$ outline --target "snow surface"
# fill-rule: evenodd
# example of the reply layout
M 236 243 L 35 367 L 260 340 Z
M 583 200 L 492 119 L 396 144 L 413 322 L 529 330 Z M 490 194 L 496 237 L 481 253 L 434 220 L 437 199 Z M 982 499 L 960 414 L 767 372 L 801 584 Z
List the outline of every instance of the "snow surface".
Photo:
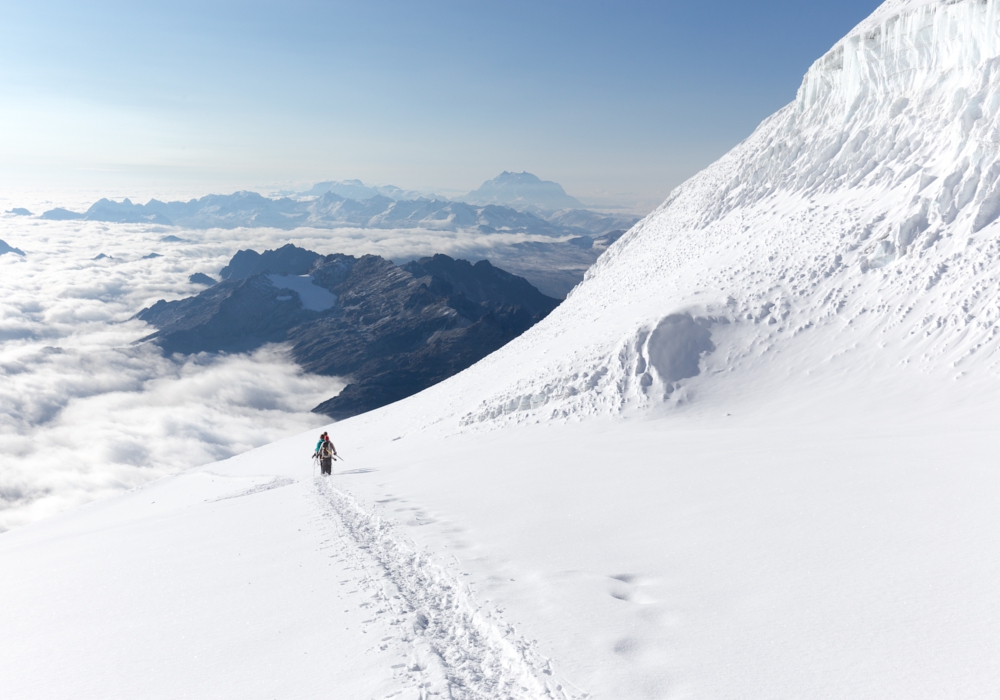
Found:
M 344 461 L 333 478 L 314 480 L 309 460 L 316 434 L 298 436 L 0 536 L 0 673 L 17 697 L 274 697 L 281 697 L 520 698 L 992 698 L 1000 684 L 1000 520 L 996 440 L 1000 319 L 1000 96 L 997 0 L 956 2 L 889 2 L 812 67 L 796 100 L 721 160 L 691 180 L 610 249 L 560 308 L 517 340 L 461 374 L 401 403 L 329 427 Z
M 303 435 L 0 536 L 0 674 L 11 697 L 285 698 L 335 697 L 580 698 L 747 697 L 988 697 L 999 681 L 1000 610 L 994 592 L 1000 568 L 994 438 L 996 417 L 962 390 L 875 382 L 885 401 L 874 402 L 844 362 L 841 392 L 830 392 L 826 377 L 783 384 L 774 377 L 747 379 L 720 414 L 719 403 L 671 417 L 520 426 L 483 434 L 430 430 L 392 440 L 393 425 L 349 421 L 331 427 L 338 449 L 350 461 L 336 463 L 337 475 L 317 483 L 309 457 L 316 435 Z
M 271 274 L 267 277 L 276 288 L 294 291 L 302 302 L 303 308 L 313 311 L 324 311 L 333 307 L 337 299 L 336 295 L 315 284 L 311 275 L 304 275 L 300 276 Z

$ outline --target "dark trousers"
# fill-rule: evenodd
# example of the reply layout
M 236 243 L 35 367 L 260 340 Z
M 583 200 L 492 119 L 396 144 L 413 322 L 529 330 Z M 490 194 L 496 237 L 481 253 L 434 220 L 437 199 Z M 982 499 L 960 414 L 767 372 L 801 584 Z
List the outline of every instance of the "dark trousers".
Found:
M 325 457 L 321 459 L 321 471 L 323 475 L 328 475 L 332 474 L 332 457 Z

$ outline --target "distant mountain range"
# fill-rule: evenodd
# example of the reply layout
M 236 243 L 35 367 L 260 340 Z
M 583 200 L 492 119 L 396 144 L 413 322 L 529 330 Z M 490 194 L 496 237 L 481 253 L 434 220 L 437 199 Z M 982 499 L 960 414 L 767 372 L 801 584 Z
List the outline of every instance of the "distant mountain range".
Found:
M 308 372 L 349 377 L 352 382 L 339 394 L 314 410 L 339 420 L 402 399 L 461 371 L 524 332 L 556 307 L 560 301 L 544 295 L 524 279 L 498 269 L 485 260 L 474 264 L 439 254 L 399 266 L 378 256 L 321 255 L 290 244 L 261 254 L 251 250 L 239 251 L 222 271 L 223 281 L 188 299 L 170 302 L 162 300 L 136 315 L 159 329 L 143 340 L 158 343 L 167 353 L 244 352 L 269 342 L 291 342 L 293 358 Z
M 411 190 L 404 190 L 393 185 L 381 186 L 366 185 L 359 179 L 343 181 L 328 181 L 317 183 L 307 190 L 295 193 L 307 197 L 317 197 L 331 192 L 347 199 L 364 200 L 379 196 L 386 197 L 395 200 L 448 199 L 447 198 Z
M 144 204 L 103 198 L 81 213 L 60 208 L 45 211 L 40 218 L 51 220 L 80 220 L 137 224 L 172 225 L 189 229 L 270 227 L 287 230 L 303 227 L 325 228 L 420 229 L 435 231 L 469 231 L 477 233 L 513 233 L 551 237 L 553 241 L 510 241 L 490 247 L 490 259 L 505 269 L 524 277 L 549 296 L 563 298 L 580 280 L 603 250 L 640 219 L 630 214 L 611 214 L 587 210 L 556 183 L 543 181 L 529 173 L 503 173 L 468 195 L 485 203 L 470 203 L 427 197 L 392 186 L 369 186 L 359 180 L 320 183 L 294 196 L 269 197 L 247 191 L 224 195 L 211 195 L 186 201 L 165 202 L 153 199 Z M 176 236 L 166 236 L 163 242 L 181 240 Z
M 239 192 L 228 195 L 210 195 L 185 202 L 162 202 L 153 198 L 145 204 L 137 204 L 128 199 L 120 202 L 102 198 L 83 213 L 59 208 L 47 211 L 40 218 L 52 220 L 86 220 L 107 222 L 173 225 L 194 229 L 252 227 L 270 227 L 284 229 L 303 227 L 330 228 L 352 227 L 365 228 L 424 228 L 434 230 L 471 229 L 486 233 L 507 232 L 554 236 L 579 235 L 602 235 L 617 229 L 627 229 L 637 221 L 635 217 L 578 210 L 558 212 L 546 218 L 538 214 L 492 204 L 478 205 L 433 199 L 397 200 L 381 195 L 361 200 L 345 198 L 332 190 L 313 199 L 299 200 L 286 197 L 274 199 L 252 192 Z
M 101 199 L 83 213 L 57 208 L 42 213 L 41 218 L 51 220 L 87 220 L 123 223 L 149 223 L 199 229 L 212 228 L 267 227 L 290 229 L 301 227 L 422 228 L 448 230 L 477 229 L 483 232 L 515 232 L 556 236 L 571 235 L 601 236 L 613 230 L 630 228 L 639 218 L 626 214 L 606 214 L 588 210 L 580 201 L 566 193 L 558 183 L 542 180 L 530 173 L 505 172 L 463 197 L 455 200 L 392 186 L 369 186 L 359 180 L 325 181 L 290 196 L 266 197 L 254 192 L 243 191 L 227 195 L 211 195 L 187 201 L 163 202 L 152 198 L 147 204 Z M 25 209 L 15 209 L 8 213 L 31 214 Z
M 398 201 L 427 199 L 463 202 L 480 206 L 492 205 L 512 208 L 519 211 L 550 213 L 568 209 L 586 209 L 585 205 L 575 198 L 567 194 L 560 184 L 550 181 L 545 181 L 528 172 L 516 173 L 505 171 L 496 177 L 483 183 L 481 187 L 461 197 L 446 197 L 402 189 L 393 185 L 383 186 L 367 185 L 359 180 L 319 182 L 306 191 L 280 193 L 284 195 L 297 195 L 305 197 L 318 197 L 331 192 L 347 199 L 362 200 L 380 196 Z

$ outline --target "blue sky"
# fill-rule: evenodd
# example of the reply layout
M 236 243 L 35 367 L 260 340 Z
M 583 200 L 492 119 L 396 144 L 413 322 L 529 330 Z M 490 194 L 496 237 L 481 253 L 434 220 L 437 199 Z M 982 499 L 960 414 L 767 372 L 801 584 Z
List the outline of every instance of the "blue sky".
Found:
M 468 190 L 503 170 L 526 170 L 563 183 L 569 192 L 588 199 L 648 206 L 748 135 L 761 120 L 791 100 L 807 67 L 880 3 L 876 0 L 719 2 L 596 2 L 592 1 L 408 2 L 75 2 L 6 3 L 0 45 L 0 183 L 29 182 L 42 186 L 175 187 L 180 183 L 218 190 L 347 178 L 448 192 Z

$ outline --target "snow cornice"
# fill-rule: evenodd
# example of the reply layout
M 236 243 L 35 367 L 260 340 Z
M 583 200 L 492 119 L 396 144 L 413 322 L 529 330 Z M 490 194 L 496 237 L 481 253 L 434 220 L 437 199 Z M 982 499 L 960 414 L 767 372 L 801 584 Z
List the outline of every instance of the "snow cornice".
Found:
M 915 90 L 929 87 L 945 73 L 974 69 L 1000 54 L 1000 0 L 888 0 L 810 67 L 799 90 L 796 102 L 801 111 L 819 106 L 824 109 L 850 108 L 861 97 L 872 94 L 908 96 Z

